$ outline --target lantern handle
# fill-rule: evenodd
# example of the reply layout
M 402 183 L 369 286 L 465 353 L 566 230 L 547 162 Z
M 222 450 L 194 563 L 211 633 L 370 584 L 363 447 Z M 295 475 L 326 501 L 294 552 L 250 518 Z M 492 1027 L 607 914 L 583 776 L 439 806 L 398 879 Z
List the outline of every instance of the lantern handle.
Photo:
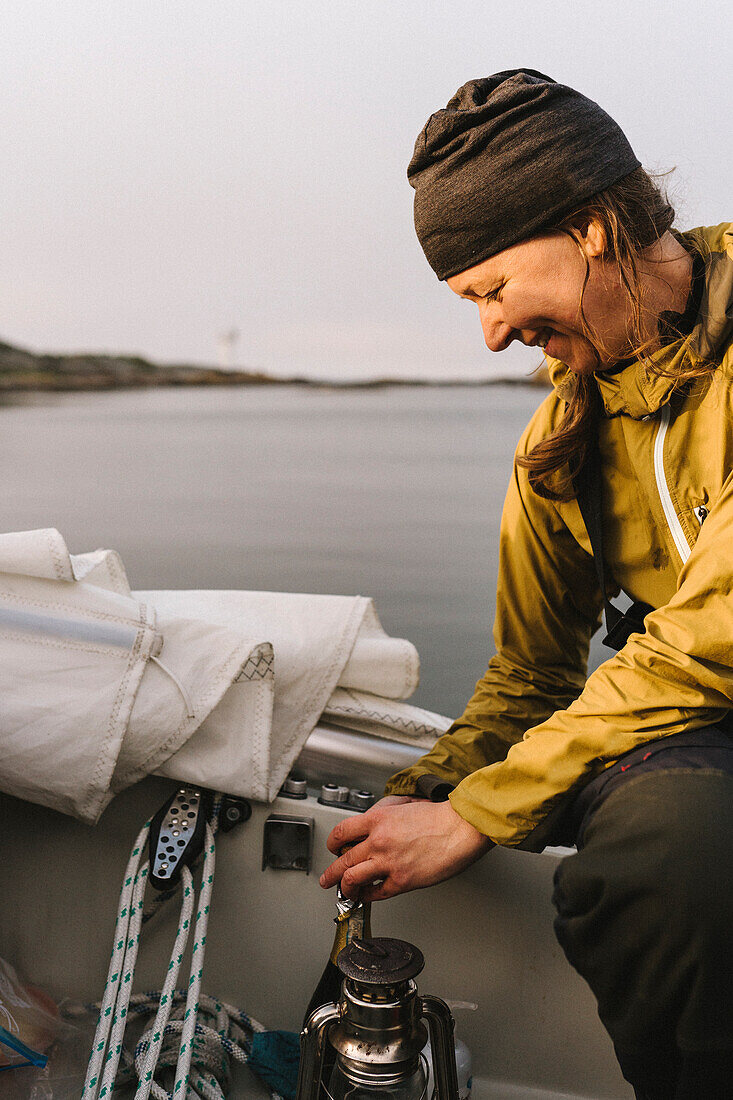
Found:
M 438 1100 L 458 1100 L 458 1087 L 455 1054 L 454 1033 L 454 1021 L 448 1005 L 441 999 L 435 996 L 428 995 L 420 997 L 421 1011 L 428 1023 L 433 1060 L 433 1070 Z
M 322 1065 L 324 1048 L 330 1026 L 340 1018 L 338 1006 L 332 1002 L 321 1006 L 312 1013 L 300 1035 L 301 1055 L 296 1093 L 297 1100 L 318 1100 L 322 1070 Z

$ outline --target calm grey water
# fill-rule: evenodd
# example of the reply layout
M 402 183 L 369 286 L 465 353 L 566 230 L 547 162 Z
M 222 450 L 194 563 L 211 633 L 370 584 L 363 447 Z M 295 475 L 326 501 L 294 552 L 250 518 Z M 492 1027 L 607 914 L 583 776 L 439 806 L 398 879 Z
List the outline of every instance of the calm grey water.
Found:
M 110 546 L 122 553 L 133 588 L 235 588 L 372 595 L 386 630 L 414 641 L 422 657 L 422 680 L 414 702 L 449 715 L 459 714 L 492 653 L 491 636 L 497 564 L 496 549 L 501 506 L 517 438 L 545 391 L 527 387 L 498 386 L 475 389 L 391 389 L 337 392 L 293 387 L 160 390 L 62 396 L 0 409 L 0 459 L 4 472 L 0 511 L 0 531 L 58 526 L 72 552 Z

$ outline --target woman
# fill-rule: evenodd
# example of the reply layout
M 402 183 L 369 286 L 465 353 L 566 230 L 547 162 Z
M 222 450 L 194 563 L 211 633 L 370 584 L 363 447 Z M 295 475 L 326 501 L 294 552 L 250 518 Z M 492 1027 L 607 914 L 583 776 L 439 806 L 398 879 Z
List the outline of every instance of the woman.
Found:
M 568 958 L 591 985 L 624 1074 L 641 1099 L 733 1096 L 733 955 L 729 943 L 733 912 L 729 850 L 733 839 L 733 743 L 725 724 L 733 703 L 733 290 L 733 233 L 726 225 L 679 234 L 672 230 L 674 211 L 642 169 L 620 128 L 595 103 L 542 75 L 526 69 L 467 83 L 424 127 L 410 165 L 418 236 L 431 266 L 452 291 L 477 305 L 487 347 L 500 352 L 514 340 L 545 349 L 554 388 L 520 440 L 502 522 L 494 656 L 463 715 L 417 765 L 392 778 L 385 798 L 365 815 L 340 823 L 328 839 L 331 852 L 358 841 L 325 871 L 320 883 L 376 900 L 438 882 L 460 871 L 497 843 L 539 852 L 547 843 L 575 843 L 579 851 L 562 862 L 555 880 L 556 932 Z M 604 605 L 617 653 L 586 679 L 588 645 Z M 601 589 L 623 590 L 638 603 L 625 619 L 606 602 Z

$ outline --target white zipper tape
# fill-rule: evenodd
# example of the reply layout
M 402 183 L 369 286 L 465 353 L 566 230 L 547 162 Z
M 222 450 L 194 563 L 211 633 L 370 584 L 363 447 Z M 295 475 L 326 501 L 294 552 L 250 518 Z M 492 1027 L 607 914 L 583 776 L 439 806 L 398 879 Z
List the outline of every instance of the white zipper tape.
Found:
M 138 633 L 136 628 L 114 623 L 66 619 L 22 610 L 12 607 L 0 607 L 0 625 L 18 631 L 47 635 L 68 640 L 130 649 L 134 644 Z
M 664 468 L 663 454 L 664 442 L 670 422 L 671 414 L 669 405 L 664 405 L 661 411 L 660 421 L 654 444 L 654 462 L 655 476 L 659 495 L 666 520 L 674 542 L 683 564 L 688 560 L 691 551 L 673 504 L 666 479 Z

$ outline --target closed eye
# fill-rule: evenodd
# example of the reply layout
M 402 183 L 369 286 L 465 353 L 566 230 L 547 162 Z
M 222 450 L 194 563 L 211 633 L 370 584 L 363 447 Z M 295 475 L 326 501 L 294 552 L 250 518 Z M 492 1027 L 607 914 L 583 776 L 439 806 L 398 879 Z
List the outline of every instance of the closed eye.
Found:
M 501 294 L 506 284 L 502 283 L 497 287 L 492 289 L 482 296 L 485 300 L 501 302 L 502 299 Z

